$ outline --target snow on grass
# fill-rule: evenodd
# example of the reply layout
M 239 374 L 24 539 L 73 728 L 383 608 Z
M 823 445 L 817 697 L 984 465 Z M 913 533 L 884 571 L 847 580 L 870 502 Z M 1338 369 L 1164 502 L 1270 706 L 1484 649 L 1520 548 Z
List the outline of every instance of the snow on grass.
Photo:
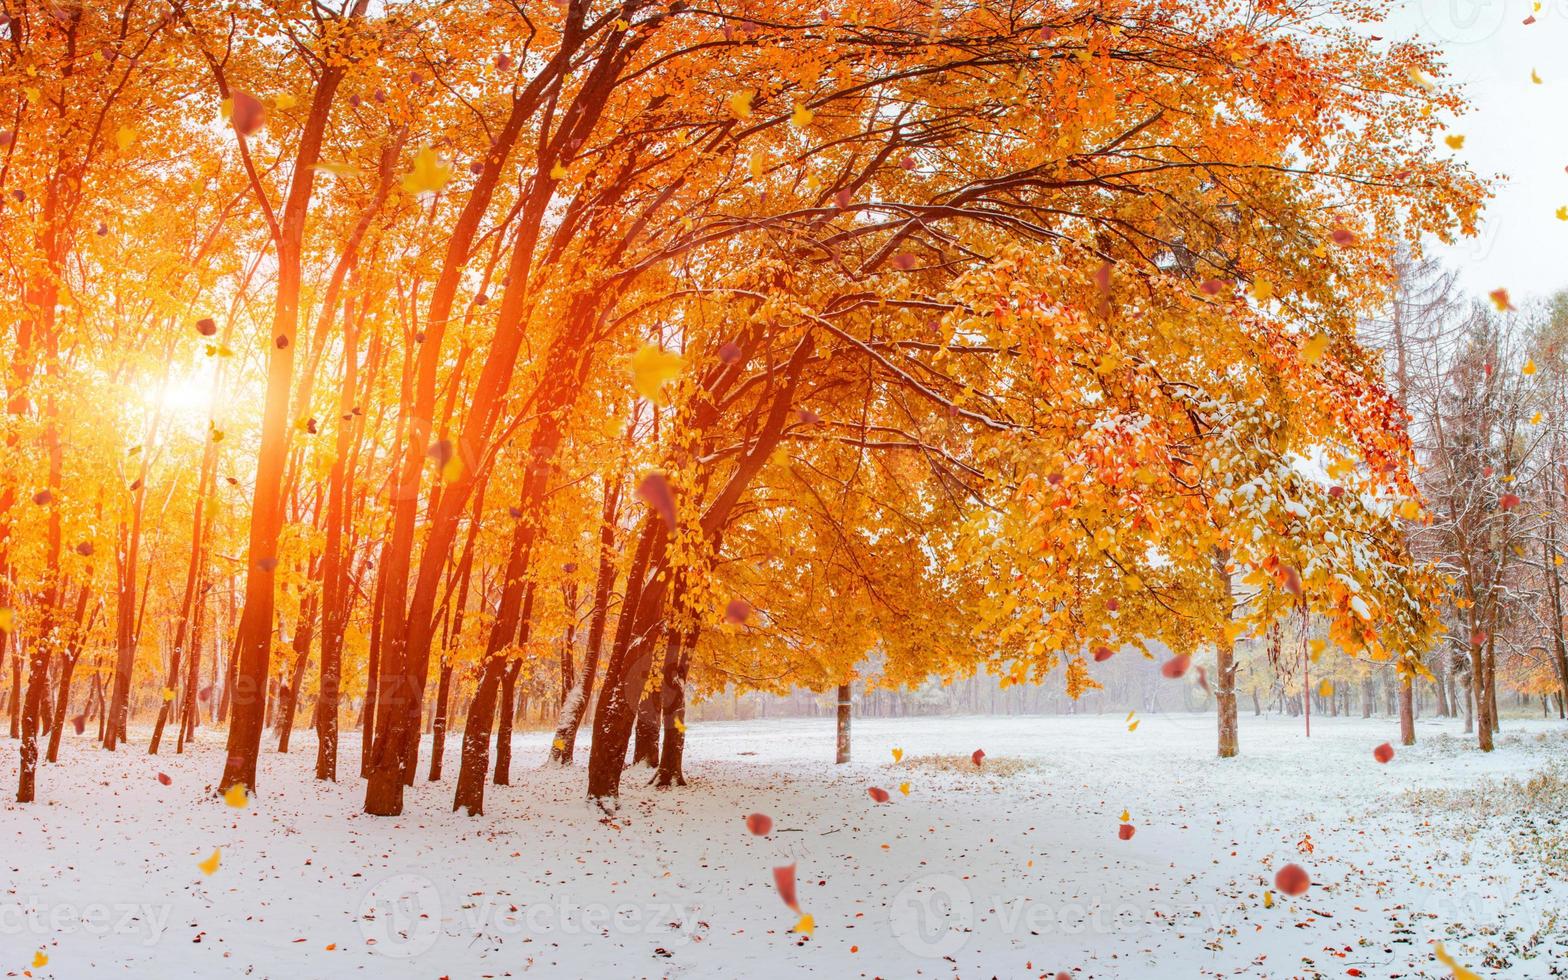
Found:
M 1215 760 L 1212 716 L 1150 715 L 1131 733 L 1119 715 L 1077 717 L 855 719 L 853 763 L 835 767 L 831 718 L 692 724 L 686 789 L 651 790 L 647 770 L 628 770 L 621 817 L 610 823 L 584 801 L 584 770 L 543 768 L 549 733 L 519 734 L 510 787 L 488 786 L 485 817 L 451 813 L 454 758 L 441 785 L 418 780 L 399 819 L 362 815 L 357 742 L 344 738 L 342 784 L 313 781 L 314 739 L 298 732 L 290 756 L 265 755 L 257 798 L 240 810 L 209 796 L 224 750 L 213 731 L 184 756 L 146 756 L 144 735 L 115 755 L 68 736 L 61 765 L 42 768 L 38 804 L 0 806 L 0 975 L 20 975 L 40 949 L 50 958 L 38 977 L 708 977 L 814 975 L 826 977 L 1051 976 L 1063 969 L 1076 978 L 1211 977 L 1448 977 L 1430 954 L 1435 940 L 1484 977 L 1560 977 L 1568 958 L 1562 772 L 1568 725 L 1509 719 L 1492 755 L 1478 754 L 1452 721 L 1422 720 L 1419 743 L 1379 766 L 1370 750 L 1398 733 L 1389 720 L 1315 719 L 1310 741 L 1297 720 L 1242 717 L 1242 757 Z M 801 907 L 816 923 L 810 939 L 789 932 L 797 918 L 777 897 L 771 868 L 796 863 Z M 1292 861 L 1308 869 L 1314 884 L 1304 896 L 1263 905 L 1277 868 Z M 16 777 L 15 743 L 3 743 L 0 777 L 8 792 Z M 748 834 L 743 817 L 758 810 L 776 821 L 767 837 Z M 1116 839 L 1122 810 L 1137 829 L 1131 841 Z M 216 848 L 223 857 L 211 877 L 197 868 Z M 891 802 L 875 804 L 866 787 L 888 788 Z

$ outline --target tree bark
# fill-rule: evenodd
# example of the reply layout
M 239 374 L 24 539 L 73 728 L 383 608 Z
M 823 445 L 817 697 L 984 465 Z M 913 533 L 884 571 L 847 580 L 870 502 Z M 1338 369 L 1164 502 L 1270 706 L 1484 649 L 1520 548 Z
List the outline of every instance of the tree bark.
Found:
M 838 686 L 837 691 L 836 718 L 836 764 L 848 764 L 851 760 L 851 723 L 852 711 L 851 686 L 846 683 Z

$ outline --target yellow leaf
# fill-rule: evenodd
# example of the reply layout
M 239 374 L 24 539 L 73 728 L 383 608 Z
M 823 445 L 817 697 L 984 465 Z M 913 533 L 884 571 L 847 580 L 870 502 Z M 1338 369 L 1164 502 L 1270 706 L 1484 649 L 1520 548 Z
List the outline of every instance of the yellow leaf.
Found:
M 1273 893 L 1271 890 L 1265 892 L 1263 902 L 1265 908 L 1272 908 L 1274 904 Z
M 752 116 L 752 109 L 751 104 L 755 94 L 754 90 L 749 89 L 732 94 L 729 98 L 728 105 L 730 112 L 738 118 L 743 120 L 748 119 Z
M 1315 364 L 1323 355 L 1329 346 L 1329 336 L 1320 333 L 1313 336 L 1303 346 L 1303 356 L 1307 364 Z
M 1537 410 L 1532 417 L 1530 423 L 1532 425 L 1539 425 L 1543 419 L 1543 413 Z
M 810 936 L 814 929 L 814 922 L 813 917 L 809 914 L 803 914 L 795 926 L 792 931 Z
M 454 453 L 441 465 L 441 477 L 444 483 L 450 485 L 459 481 L 464 473 L 464 467 L 459 454 Z
M 1436 942 L 1433 953 L 1438 961 L 1453 971 L 1454 980 L 1482 980 L 1479 975 L 1461 965 L 1446 952 L 1441 942 Z
M 1326 642 L 1321 639 L 1314 639 L 1309 643 L 1310 651 L 1310 656 L 1312 661 L 1316 662 L 1326 648 Z
M 1252 286 L 1252 292 L 1254 297 L 1261 302 L 1266 302 L 1272 298 L 1274 291 L 1274 286 L 1269 280 L 1260 278 L 1253 281 Z
M 566 178 L 568 174 L 567 169 L 558 160 L 552 167 L 550 174 L 551 178 L 558 181 Z
M 1555 215 L 1558 220 L 1568 222 L 1568 206 L 1562 206 L 1556 210 Z
M 210 876 L 217 871 L 220 863 L 220 849 L 215 849 L 211 856 L 207 859 L 199 863 L 198 866 L 203 873 Z
M 1331 681 L 1324 680 L 1320 683 L 1318 692 L 1320 696 L 1326 698 L 1331 697 L 1334 693 L 1335 688 Z
M 26 100 L 33 103 L 37 103 L 41 97 L 41 91 L 35 87 L 24 87 L 23 90 Z
M 358 168 L 346 163 L 333 161 L 320 161 L 314 166 L 319 170 L 323 171 L 338 177 L 344 177 L 357 175 L 363 172 Z
M 631 24 L 626 18 L 618 18 L 614 23 L 616 29 L 623 32 L 630 30 Z
M 1542 79 L 1536 70 L 1532 69 L 1531 74 L 1531 81 L 1536 85 L 1542 84 Z
M 40 968 L 44 966 L 49 962 L 49 957 L 40 950 L 35 952 L 32 964 L 32 968 Z
M 172 688 L 164 687 L 161 692 L 161 697 L 164 702 L 171 702 L 176 696 L 175 692 Z
M 15 611 L 7 606 L 6 608 L 0 608 L 0 630 L 9 633 L 14 631 L 15 619 Z
M 244 784 L 236 782 L 224 793 L 224 800 L 227 805 L 233 808 L 243 808 L 247 806 L 249 798 Z
M 795 103 L 791 119 L 791 121 L 794 126 L 802 129 L 811 124 L 814 118 L 814 111 L 799 103 Z
M 278 110 L 286 110 L 294 107 L 297 103 L 295 97 L 286 93 L 280 93 L 274 97 L 274 107 Z
M 633 386 L 639 395 L 658 405 L 666 404 L 667 400 L 662 398 L 661 389 L 664 384 L 675 379 L 679 374 L 684 364 L 683 358 L 676 354 L 662 350 L 654 344 L 648 344 L 634 354 L 632 360 Z
M 1130 810 L 1124 809 L 1119 818 L 1120 822 L 1125 823 L 1130 821 Z
M 1136 720 L 1131 722 L 1128 726 L 1128 732 L 1134 732 L 1139 727 L 1140 721 Z
M 1528 359 L 1522 369 L 1522 373 L 1526 376 L 1534 375 L 1537 371 L 1537 368 L 1533 359 Z
M 748 161 L 749 171 L 753 179 L 761 178 L 766 165 L 766 155 L 759 149 L 752 152 Z
M 412 170 L 402 177 L 402 187 L 411 194 L 432 194 L 441 190 L 453 175 L 453 167 L 439 159 L 433 149 L 427 146 L 421 149 L 415 156 Z
M 136 130 L 130 126 L 121 126 L 116 133 L 116 143 L 119 149 L 123 151 L 128 148 L 136 141 L 138 134 Z
M 565 747 L 565 743 L 564 739 L 560 737 L 556 737 L 552 743 L 553 747 L 558 751 L 564 751 Z
M 1462 149 L 1465 143 L 1465 135 L 1455 134 L 1445 137 L 1445 142 L 1448 147 L 1456 151 Z
M 892 757 L 895 763 L 901 761 L 903 754 L 902 748 L 895 747 L 891 751 Z
M 910 783 L 906 781 L 900 783 L 899 790 L 903 796 L 908 796 L 910 792 Z
M 1413 500 L 1405 500 L 1400 507 L 1400 516 L 1408 520 L 1415 520 L 1419 517 L 1421 512 L 1419 504 Z
M 678 717 L 673 719 L 673 725 L 677 731 L 683 734 L 687 731 L 687 727 L 683 720 Z

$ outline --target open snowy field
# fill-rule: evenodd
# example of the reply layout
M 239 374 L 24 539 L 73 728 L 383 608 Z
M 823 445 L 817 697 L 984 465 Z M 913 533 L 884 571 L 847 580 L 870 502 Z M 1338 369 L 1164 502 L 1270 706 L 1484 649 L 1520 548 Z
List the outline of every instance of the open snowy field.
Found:
M 545 733 L 520 735 L 511 787 L 490 787 L 482 819 L 451 814 L 451 783 L 419 784 L 402 819 L 362 816 L 360 781 L 325 786 L 312 780 L 313 741 L 301 735 L 291 756 L 266 755 L 260 796 L 241 811 L 207 795 L 223 754 L 213 731 L 187 756 L 146 757 L 144 736 L 113 757 L 83 738 L 66 743 L 70 765 L 44 768 L 37 806 L 9 803 L 16 776 L 15 743 L 5 742 L 0 778 L 8 793 L 0 813 L 0 975 L 23 976 L 40 950 L 49 958 L 36 977 L 725 977 L 811 974 L 826 977 L 1160 977 L 1449 977 L 1432 955 L 1434 940 L 1484 977 L 1568 976 L 1568 725 L 1507 720 L 1496 753 L 1483 758 L 1449 721 L 1421 721 L 1420 744 L 1380 766 L 1370 752 L 1398 730 L 1389 720 L 1317 719 L 1309 742 L 1297 720 L 1242 717 L 1242 758 L 1216 761 L 1210 716 L 1149 716 L 1131 733 L 1120 716 L 855 720 L 855 763 L 834 767 L 831 719 L 692 725 L 686 789 L 660 793 L 629 771 L 621 820 L 609 824 L 583 801 L 583 770 L 544 771 Z M 809 940 L 789 931 L 798 918 L 779 900 L 771 868 L 796 863 L 802 908 L 816 923 Z M 1314 879 L 1304 897 L 1264 903 L 1277 867 L 1298 862 Z M 770 836 L 751 836 L 742 817 L 757 810 L 775 819 Z M 210 877 L 197 867 L 217 849 L 222 863 Z M 889 789 L 890 803 L 874 804 L 866 787 Z M 1124 808 L 1137 834 L 1117 839 Z M 978 772 L 968 758 L 979 747 L 988 755 Z M 1528 793 L 1533 816 L 1517 815 Z

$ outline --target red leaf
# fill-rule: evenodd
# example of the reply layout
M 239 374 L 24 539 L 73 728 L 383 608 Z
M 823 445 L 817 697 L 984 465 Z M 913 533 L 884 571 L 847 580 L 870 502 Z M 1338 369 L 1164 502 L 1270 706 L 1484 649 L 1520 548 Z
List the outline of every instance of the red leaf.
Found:
M 1185 675 L 1191 664 L 1191 657 L 1187 655 L 1181 655 L 1172 658 L 1162 666 L 1161 671 L 1164 677 L 1171 679 L 1177 679 Z
M 1377 762 L 1385 764 L 1391 761 L 1395 755 L 1395 751 L 1390 743 L 1384 742 L 1373 749 L 1373 757 Z
M 1131 840 L 1135 833 L 1135 829 L 1134 825 L 1128 824 L 1120 824 L 1118 831 L 1118 836 L 1121 841 Z
M 983 749 L 976 749 L 972 754 L 971 758 L 974 765 L 978 767 L 982 764 L 982 762 L 986 755 Z
M 882 788 L 873 786 L 868 788 L 868 795 L 878 804 L 887 802 L 890 797 L 888 792 Z
M 747 829 L 754 835 L 763 836 L 769 833 L 773 826 L 773 821 L 770 816 L 760 813 L 752 813 L 745 818 Z
M 667 528 L 673 529 L 676 523 L 675 510 L 672 491 L 667 480 L 662 473 L 652 472 L 645 476 L 638 485 L 636 492 L 638 497 L 656 511 L 664 521 Z
M 1520 503 L 1520 498 L 1516 495 L 1512 493 L 1505 493 L 1499 499 L 1499 505 L 1504 510 L 1509 510 L 1516 506 Z
M 1299 896 L 1305 893 L 1310 885 L 1310 878 L 1307 872 L 1297 864 L 1287 864 L 1278 871 L 1275 877 L 1275 886 L 1281 892 L 1290 896 Z
M 248 93 L 236 90 L 232 92 L 231 99 L 232 108 L 230 120 L 236 131 L 245 136 L 250 136 L 261 129 L 265 121 L 265 106 L 257 99 Z
M 773 872 L 776 886 L 781 898 L 787 906 L 796 912 L 800 911 L 796 895 L 796 864 L 774 867 Z
M 167 786 L 172 784 L 172 779 L 166 773 L 160 772 L 157 775 L 157 780 L 163 785 Z
M 1094 658 L 1096 662 L 1102 662 L 1111 658 L 1116 652 L 1104 644 L 1095 648 L 1094 653 Z

